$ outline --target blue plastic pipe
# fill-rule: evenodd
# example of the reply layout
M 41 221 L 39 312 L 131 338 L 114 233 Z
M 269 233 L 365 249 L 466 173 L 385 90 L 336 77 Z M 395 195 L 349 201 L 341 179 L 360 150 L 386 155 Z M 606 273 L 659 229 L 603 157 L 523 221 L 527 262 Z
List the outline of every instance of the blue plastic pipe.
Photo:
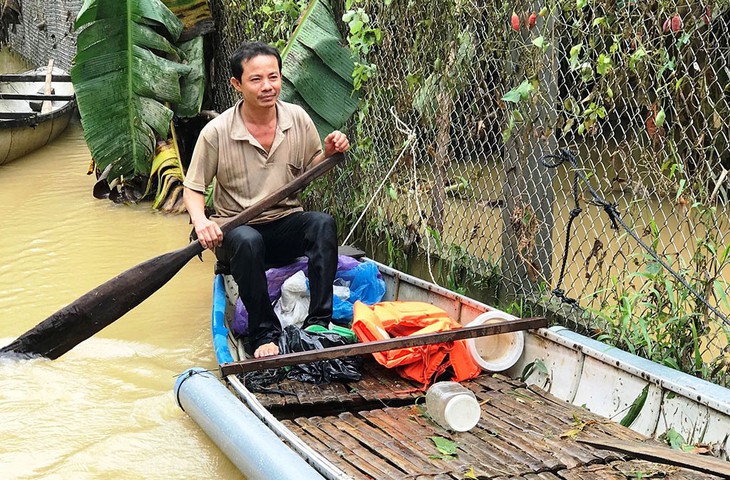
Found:
M 227 389 L 214 374 L 199 368 L 194 368 L 186 371 L 178 377 L 174 389 L 179 405 L 201 428 L 243 474 L 249 480 L 286 480 L 290 479 L 303 480 L 320 480 L 324 478 L 303 459 L 288 447 L 270 430 L 231 392 Z

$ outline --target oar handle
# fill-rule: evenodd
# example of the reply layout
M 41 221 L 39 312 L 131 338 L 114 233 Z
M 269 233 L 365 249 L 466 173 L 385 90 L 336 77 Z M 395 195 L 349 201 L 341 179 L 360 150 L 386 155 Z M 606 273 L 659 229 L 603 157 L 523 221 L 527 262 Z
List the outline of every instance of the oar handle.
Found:
M 330 170 L 345 159 L 344 153 L 336 153 L 320 162 L 312 168 L 260 201 L 249 207 L 222 225 L 221 228 L 224 234 L 229 232 L 238 226 L 246 224 L 291 195 L 305 187 L 314 180 Z

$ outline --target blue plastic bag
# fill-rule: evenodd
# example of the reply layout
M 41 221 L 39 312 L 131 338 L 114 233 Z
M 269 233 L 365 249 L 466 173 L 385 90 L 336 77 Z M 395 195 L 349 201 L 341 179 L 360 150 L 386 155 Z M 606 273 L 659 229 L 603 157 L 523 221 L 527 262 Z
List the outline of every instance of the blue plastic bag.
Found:
M 369 262 L 363 262 L 351 269 L 337 272 L 335 282 L 349 286 L 350 290 L 350 298 L 346 301 L 342 301 L 336 296 L 333 297 L 333 323 L 340 324 L 349 324 L 353 317 L 353 304 L 358 300 L 366 304 L 371 305 L 382 300 L 385 293 L 385 285 L 375 263 Z

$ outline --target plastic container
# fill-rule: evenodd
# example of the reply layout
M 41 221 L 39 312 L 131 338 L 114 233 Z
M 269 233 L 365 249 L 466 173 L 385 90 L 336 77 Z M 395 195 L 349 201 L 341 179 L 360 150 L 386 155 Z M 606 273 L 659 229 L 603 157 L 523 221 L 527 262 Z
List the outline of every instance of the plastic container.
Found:
M 517 363 L 524 351 L 524 335 L 522 331 L 474 338 L 466 340 L 467 347 L 473 359 L 483 370 L 491 372 L 499 372 L 507 370 Z M 517 317 L 498 311 L 490 311 L 479 315 L 466 326 L 476 326 L 506 320 L 515 320 Z
M 433 420 L 444 428 L 458 432 L 468 431 L 476 425 L 480 419 L 481 411 L 479 404 L 473 392 L 456 382 L 447 381 L 434 383 L 426 392 L 426 408 Z

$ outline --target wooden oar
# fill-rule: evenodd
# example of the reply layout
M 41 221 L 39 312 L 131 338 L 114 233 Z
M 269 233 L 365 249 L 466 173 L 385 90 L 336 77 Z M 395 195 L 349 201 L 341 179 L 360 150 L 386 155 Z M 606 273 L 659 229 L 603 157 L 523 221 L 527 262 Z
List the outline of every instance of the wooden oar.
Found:
M 46 76 L 44 86 L 44 95 L 52 95 L 52 85 L 51 87 L 54 59 L 50 59 L 48 64 Z M 52 102 L 48 100 L 42 102 L 41 114 L 49 113 L 52 109 Z
M 165 284 L 191 259 L 205 250 L 196 240 L 181 249 L 161 255 L 127 270 L 79 298 L 75 301 L 52 315 L 8 345 L 0 349 L 0 354 L 18 354 L 30 356 L 38 355 L 52 359 L 57 358 L 119 318 L 150 296 Z M 224 234 L 236 227 L 247 223 L 262 213 L 301 189 L 343 160 L 345 154 L 337 154 L 326 159 L 291 182 L 242 212 L 221 227 Z

